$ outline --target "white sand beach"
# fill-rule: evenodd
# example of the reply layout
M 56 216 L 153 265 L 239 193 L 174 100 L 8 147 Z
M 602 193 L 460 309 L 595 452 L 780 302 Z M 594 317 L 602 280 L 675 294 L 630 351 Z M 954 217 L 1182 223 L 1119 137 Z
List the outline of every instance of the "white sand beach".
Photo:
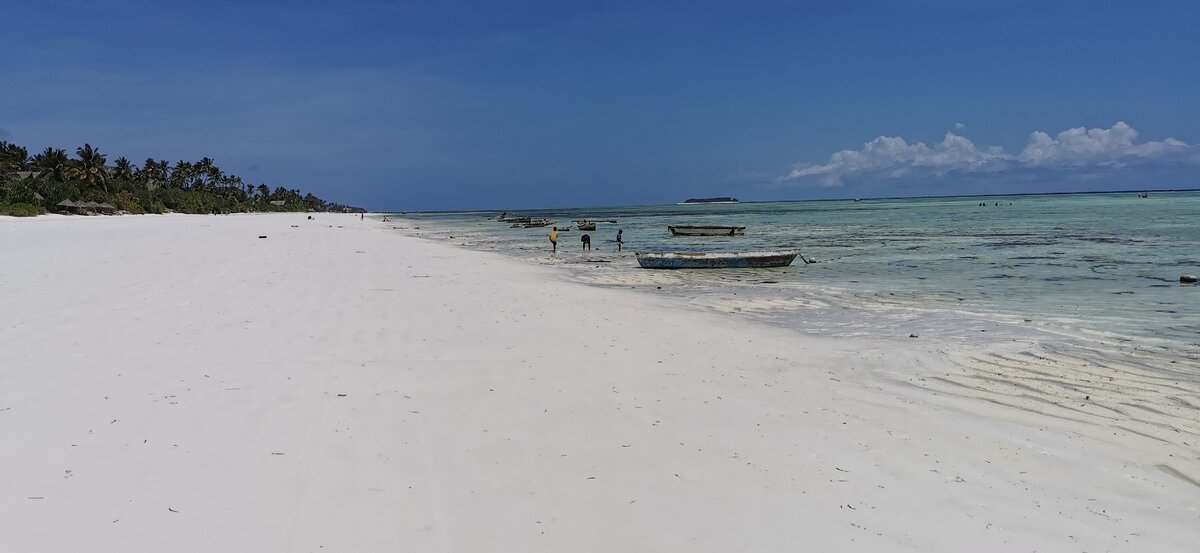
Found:
M 0 550 L 17 552 L 736 551 L 1085 551 L 1188 552 L 1200 546 L 1200 398 L 1194 386 L 1146 379 L 1139 389 L 1167 390 L 1138 406 L 1157 418 L 1132 425 L 1111 414 L 1124 397 L 1068 398 L 1040 410 L 1002 401 L 963 383 L 966 370 L 943 345 L 926 340 L 812 337 L 726 313 L 697 310 L 671 297 L 571 282 L 555 269 L 403 235 L 377 220 L 348 215 L 277 215 L 0 218 Z M 995 354 L 1019 355 L 1019 345 L 996 344 Z M 1000 366 L 989 380 L 1014 378 Z

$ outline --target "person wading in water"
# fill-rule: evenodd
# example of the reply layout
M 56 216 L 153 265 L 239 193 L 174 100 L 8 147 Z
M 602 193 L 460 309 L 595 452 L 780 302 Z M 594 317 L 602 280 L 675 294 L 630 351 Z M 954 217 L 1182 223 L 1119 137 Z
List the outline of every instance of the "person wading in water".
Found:
M 557 249 L 558 231 L 557 227 L 552 227 L 552 230 L 549 234 L 549 239 L 552 245 L 552 255 L 556 253 Z

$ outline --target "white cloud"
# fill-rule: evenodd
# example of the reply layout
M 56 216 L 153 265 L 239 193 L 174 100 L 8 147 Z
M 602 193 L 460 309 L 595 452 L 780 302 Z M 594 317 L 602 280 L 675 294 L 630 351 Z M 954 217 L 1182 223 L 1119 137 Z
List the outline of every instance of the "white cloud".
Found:
M 1176 154 L 1186 153 L 1190 146 L 1173 138 L 1134 144 L 1139 132 L 1123 122 L 1118 122 L 1109 129 L 1087 129 L 1080 127 L 1062 131 L 1054 138 L 1041 131 L 1032 133 L 1026 146 L 1019 156 L 1019 161 L 1032 166 L 1059 165 L 1075 167 L 1098 166 L 1118 167 L 1143 161 L 1167 159 Z
M 955 130 L 960 130 L 958 131 L 965 130 L 966 126 L 965 124 L 960 122 L 956 122 L 954 125 Z
M 809 184 L 821 186 L 839 186 L 849 181 L 944 177 L 950 175 L 986 175 L 1012 171 L 1072 171 L 1075 176 L 1083 177 L 1136 165 L 1200 165 L 1200 145 L 1190 145 L 1172 138 L 1137 143 L 1138 132 L 1123 122 L 1118 122 L 1108 129 L 1071 128 L 1061 132 L 1055 137 L 1041 131 L 1032 132 L 1026 145 L 1018 154 L 1010 154 L 997 147 L 978 147 L 970 139 L 948 131 L 941 142 L 930 147 L 921 142 L 910 144 L 903 138 L 881 136 L 866 143 L 861 150 L 845 150 L 834 153 L 825 164 L 799 164 L 788 174 L 779 180 L 784 183 Z

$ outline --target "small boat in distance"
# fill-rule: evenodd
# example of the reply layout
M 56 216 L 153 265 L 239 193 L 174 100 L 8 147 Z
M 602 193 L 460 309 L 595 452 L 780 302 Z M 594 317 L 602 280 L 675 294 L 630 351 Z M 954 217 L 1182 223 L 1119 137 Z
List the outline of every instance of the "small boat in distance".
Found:
M 636 258 L 641 268 L 656 269 L 699 269 L 784 267 L 790 265 L 799 254 L 799 251 L 765 251 L 761 252 L 636 252 Z
M 734 204 L 739 202 L 738 198 L 730 197 L 714 197 L 712 198 L 690 198 L 676 205 L 710 204 Z
M 576 226 L 578 230 L 583 231 L 596 231 L 597 223 L 593 221 L 576 221 Z
M 668 227 L 669 232 L 675 236 L 732 236 L 745 234 L 745 226 L 698 226 L 677 225 Z
M 551 225 L 556 222 L 552 220 L 539 218 L 521 218 L 519 219 L 510 219 L 510 221 L 514 221 L 511 227 L 514 228 L 537 228 Z

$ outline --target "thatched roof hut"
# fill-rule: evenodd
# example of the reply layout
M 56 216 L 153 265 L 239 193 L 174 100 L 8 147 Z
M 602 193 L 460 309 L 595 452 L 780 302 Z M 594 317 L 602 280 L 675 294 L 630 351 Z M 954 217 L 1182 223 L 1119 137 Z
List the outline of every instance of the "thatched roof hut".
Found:
M 116 212 L 116 207 L 107 203 L 99 203 L 92 201 L 80 201 L 64 200 L 55 205 L 64 210 L 79 214 L 93 213 L 97 212 L 110 214 Z
M 74 201 L 67 199 L 69 200 L 64 200 L 55 205 L 63 211 L 64 211 L 76 214 L 85 214 L 95 209 L 90 206 L 91 202 Z

